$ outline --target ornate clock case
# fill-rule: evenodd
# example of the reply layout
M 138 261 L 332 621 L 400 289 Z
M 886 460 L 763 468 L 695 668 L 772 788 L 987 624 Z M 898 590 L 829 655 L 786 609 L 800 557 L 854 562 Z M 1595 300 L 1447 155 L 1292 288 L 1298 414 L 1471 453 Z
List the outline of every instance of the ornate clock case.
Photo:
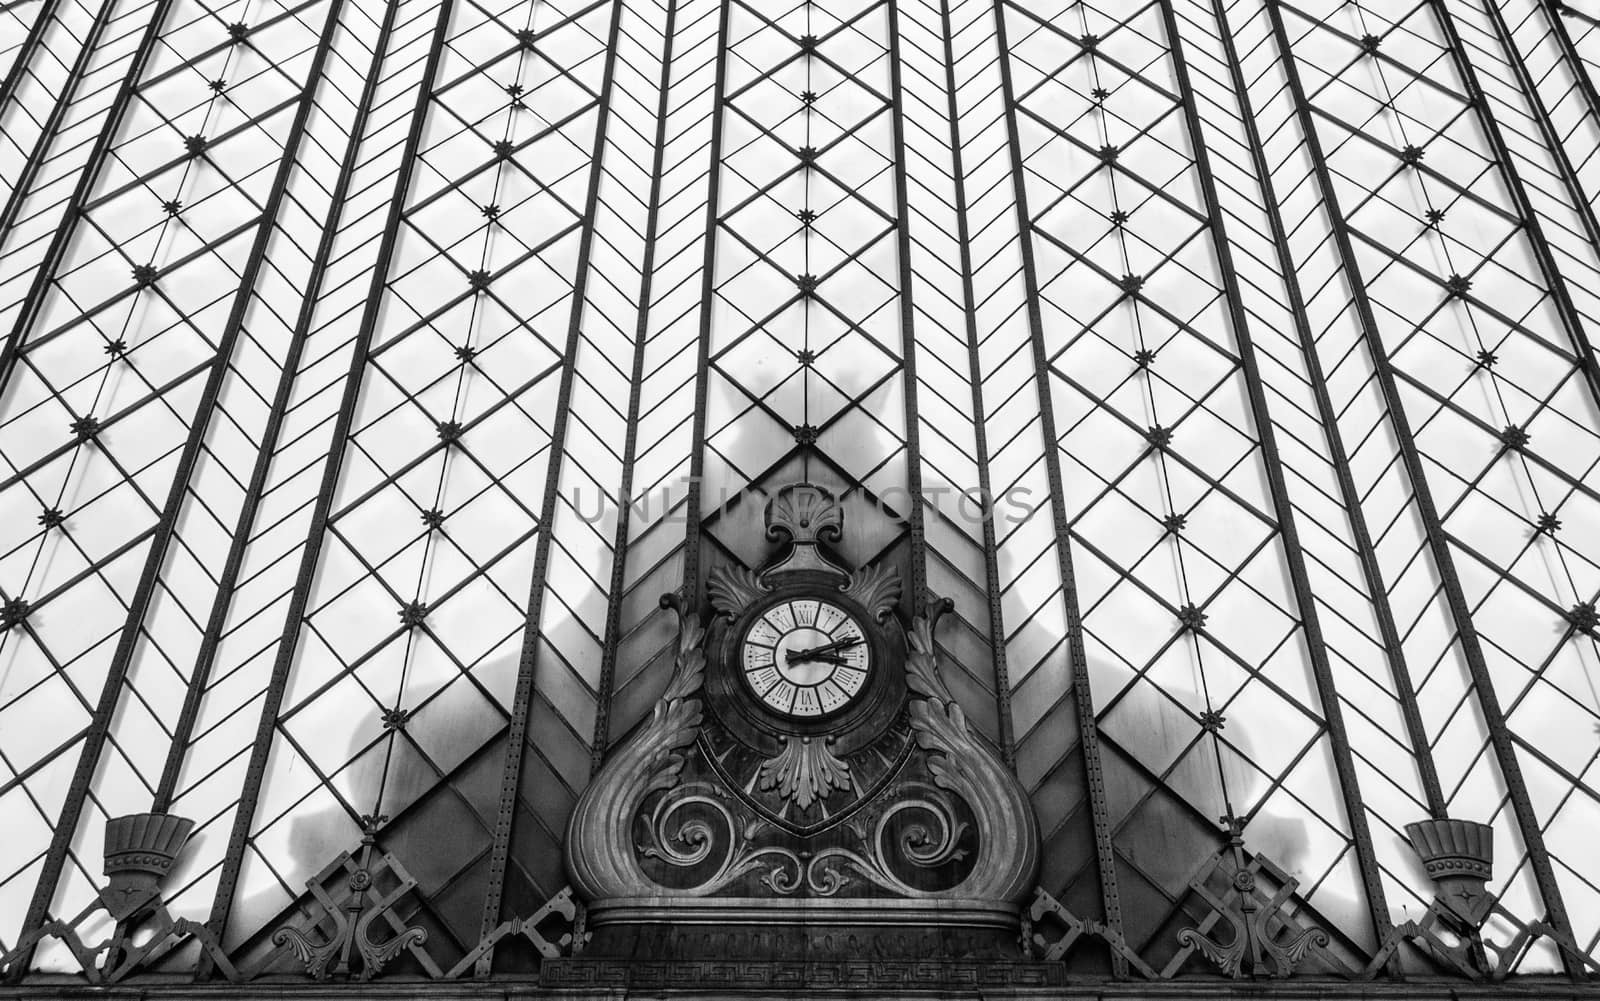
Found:
M 937 615 L 901 622 L 899 573 L 887 566 L 845 567 L 826 545 L 842 538 L 843 509 L 826 491 L 803 483 L 780 490 L 766 508 L 767 537 L 785 543 L 763 570 L 721 568 L 709 577 L 710 625 L 672 595 L 662 600 L 681 614 L 675 670 L 650 719 L 614 752 L 575 806 L 565 842 L 572 887 L 587 905 L 588 957 L 633 955 L 679 960 L 960 957 L 987 960 L 1018 957 L 1019 905 L 1034 887 L 1038 863 L 1037 826 L 1024 790 L 969 726 L 941 679 L 932 638 Z M 777 686 L 816 684 L 816 705 Z

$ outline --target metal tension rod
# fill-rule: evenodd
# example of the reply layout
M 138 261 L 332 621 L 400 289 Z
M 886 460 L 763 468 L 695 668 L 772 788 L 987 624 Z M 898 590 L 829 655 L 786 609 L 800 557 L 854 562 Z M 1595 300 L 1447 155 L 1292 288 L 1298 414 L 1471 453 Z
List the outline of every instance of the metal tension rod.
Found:
M 1336 771 L 1377 942 L 1384 942 L 1393 930 L 1340 701 L 1336 691 L 1290 499 L 1283 476 L 1283 466 L 1235 270 L 1220 203 L 1171 0 L 1159 0 L 1213 244 L 1224 289 L 1230 323 L 1234 331 L 1280 537 L 1323 710 Z M 1269 211 L 1276 213 L 1276 205 L 1268 202 Z
M 1454 63 L 1468 92 L 1469 101 L 1488 140 L 1544 277 L 1554 304 L 1578 356 L 1578 365 L 1594 401 L 1600 405 L 1600 373 L 1597 369 L 1594 350 L 1516 167 L 1450 14 L 1440 0 L 1427 0 L 1444 34 Z M 1585 227 L 1586 236 L 1593 246 L 1600 233 L 1591 210 L 1582 197 L 1558 136 L 1549 125 L 1548 116 L 1522 63 L 1516 58 L 1503 31 L 1504 25 L 1492 1 L 1484 0 L 1517 77 L 1519 86 L 1534 112 L 1544 142 L 1556 160 L 1562 179 Z
M 659 227 L 673 54 L 673 45 L 680 0 L 668 0 L 664 32 L 650 186 L 641 271 L 641 280 L 626 419 L 627 427 L 623 450 L 617 522 L 612 549 L 613 557 L 596 701 L 596 716 L 591 747 L 591 775 L 599 771 L 610 739 L 611 702 L 615 686 L 615 670 L 622 637 L 621 620 L 625 601 L 627 560 L 638 431 Z
M 1278 265 L 1284 279 L 1295 332 L 1306 365 L 1319 422 L 1325 434 L 1341 501 L 1347 516 L 1393 682 L 1431 817 L 1444 818 L 1447 806 L 1415 692 L 1373 538 L 1362 507 L 1362 497 L 1351 472 L 1348 452 L 1338 425 L 1338 413 L 1327 390 L 1327 380 L 1310 326 L 1305 302 L 1268 161 L 1247 90 L 1247 83 L 1221 0 L 1210 0 L 1228 63 L 1229 74 L 1239 106 L 1247 146 L 1258 179 Z
M 950 129 L 952 169 L 962 302 L 968 351 L 967 355 L 979 488 L 991 506 L 982 523 L 986 591 L 988 598 L 989 642 L 994 668 L 1000 750 L 1003 763 L 1015 770 L 1015 738 L 999 573 L 998 542 L 992 507 L 994 503 L 982 388 L 983 376 L 977 327 L 977 303 L 972 280 L 973 268 L 967 198 L 960 132 L 950 0 L 939 0 L 939 10 L 947 102 L 945 110 Z
M 198 647 L 188 688 L 151 811 L 166 813 L 177 793 L 177 785 L 223 636 L 255 522 L 292 397 L 292 392 L 328 269 L 362 147 L 360 140 L 372 109 L 383 56 L 395 24 L 399 0 L 391 0 L 386 5 L 362 92 L 358 98 L 347 144 L 330 198 L 330 215 L 323 228 L 282 366 L 252 473 L 242 501 L 204 633 Z
M 506 747 L 481 925 L 481 937 L 487 937 L 500 923 L 503 892 L 517 803 L 528 720 L 534 689 L 549 560 L 571 406 L 587 286 L 591 270 L 591 252 L 598 213 L 603 154 L 612 105 L 621 17 L 626 0 L 612 0 L 612 10 L 590 162 L 589 182 L 577 258 L 578 262 L 553 423 L 545 489 L 540 515 L 527 614 Z M 492 946 L 477 961 L 475 971 L 479 977 L 490 974 L 494 952 Z
M 910 496 L 905 517 L 910 541 L 911 589 L 910 602 L 913 615 L 922 613 L 927 599 L 927 556 L 921 467 L 915 325 L 916 320 L 910 259 L 909 202 L 905 164 L 907 152 L 903 98 L 899 0 L 883 0 L 886 8 L 890 82 L 889 92 L 893 145 L 892 156 L 896 206 L 895 228 L 898 265 L 898 292 L 901 333 L 901 373 L 904 399 L 905 445 L 910 460 L 906 465 L 907 488 Z
M 1391 415 L 1402 460 L 1413 491 L 1432 554 L 1488 728 L 1491 745 L 1508 790 L 1514 815 L 1552 925 L 1560 932 L 1569 932 L 1570 924 L 1515 751 L 1514 742 L 1495 691 L 1467 601 L 1396 384 L 1393 369 L 1384 348 L 1335 189 L 1279 7 L 1275 0 L 1265 5 L 1289 89 L 1328 219 L 1329 227 L 1346 274 L 1380 390 Z M 1577 976 L 1581 968 L 1563 952 L 1562 961 L 1569 975 Z
M 292 595 L 285 616 L 285 626 L 263 703 L 246 777 L 207 927 L 222 943 L 288 677 L 292 668 L 338 482 L 359 399 L 363 373 L 374 336 L 406 200 L 418 155 L 434 83 L 445 47 L 445 38 L 455 0 L 441 0 L 416 98 L 370 284 L 352 352 L 351 362 L 330 442 L 328 456 Z M 209 974 L 209 964 L 202 958 L 199 976 Z M 352 144 L 360 144 L 360 135 L 352 135 Z
M 1005 20 L 1006 0 L 993 0 L 999 71 L 1018 224 L 1031 347 L 1040 412 L 1043 459 L 1050 493 L 1056 551 L 1063 585 L 1063 596 L 1074 700 L 1093 829 L 1106 926 L 1114 935 L 1122 933 L 1122 916 L 1097 727 L 1070 544 L 1070 530 L 1064 510 L 1064 491 L 1059 459 L 1059 441 L 1054 421 L 1048 359 L 1044 342 L 1040 290 L 1033 250 L 1033 222 L 1027 206 L 1026 177 L 1017 122 L 1017 102 L 1012 78 Z M 1113 971 L 1120 977 L 1127 973 L 1127 960 L 1114 949 L 1111 954 Z
M 695 399 L 686 514 L 683 586 L 691 605 L 697 605 L 704 585 L 700 571 L 700 540 L 703 496 L 704 454 L 706 446 L 706 414 L 709 383 L 712 306 L 716 291 L 715 273 L 723 130 L 726 100 L 729 10 L 732 0 L 719 0 L 718 42 L 712 108 L 713 122 L 710 143 L 707 212 L 696 366 Z

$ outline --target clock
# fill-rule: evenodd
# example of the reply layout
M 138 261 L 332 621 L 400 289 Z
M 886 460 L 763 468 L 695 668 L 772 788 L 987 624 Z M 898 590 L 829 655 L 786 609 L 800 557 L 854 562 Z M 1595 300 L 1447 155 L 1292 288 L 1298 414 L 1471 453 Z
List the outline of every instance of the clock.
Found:
M 740 641 L 740 668 L 745 683 L 766 710 L 788 719 L 812 719 L 832 715 L 851 705 L 864 692 L 874 667 L 872 645 L 857 617 L 834 601 L 796 596 L 769 605 L 746 626 Z

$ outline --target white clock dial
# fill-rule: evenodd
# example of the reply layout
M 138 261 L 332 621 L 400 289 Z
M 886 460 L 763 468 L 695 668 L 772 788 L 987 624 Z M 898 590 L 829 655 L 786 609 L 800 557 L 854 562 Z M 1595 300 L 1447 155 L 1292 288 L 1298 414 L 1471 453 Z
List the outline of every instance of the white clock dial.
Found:
M 770 607 L 748 629 L 741 645 L 742 670 L 753 693 L 772 711 L 792 718 L 811 718 L 829 714 L 846 706 L 862 692 L 872 669 L 869 639 L 855 618 L 838 606 L 821 599 L 792 599 Z

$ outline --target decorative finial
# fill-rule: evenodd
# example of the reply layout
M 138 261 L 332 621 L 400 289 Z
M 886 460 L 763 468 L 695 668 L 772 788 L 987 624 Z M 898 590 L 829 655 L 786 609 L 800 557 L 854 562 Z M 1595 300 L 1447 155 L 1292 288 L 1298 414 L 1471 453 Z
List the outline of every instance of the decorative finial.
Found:
M 769 500 L 765 510 L 766 536 L 775 542 L 787 537 L 793 548 L 786 558 L 768 571 L 812 569 L 847 576 L 847 571 L 822 554 L 818 549 L 822 544 L 836 542 L 842 537 L 843 507 L 829 490 L 809 483 L 796 483 L 782 488 Z

